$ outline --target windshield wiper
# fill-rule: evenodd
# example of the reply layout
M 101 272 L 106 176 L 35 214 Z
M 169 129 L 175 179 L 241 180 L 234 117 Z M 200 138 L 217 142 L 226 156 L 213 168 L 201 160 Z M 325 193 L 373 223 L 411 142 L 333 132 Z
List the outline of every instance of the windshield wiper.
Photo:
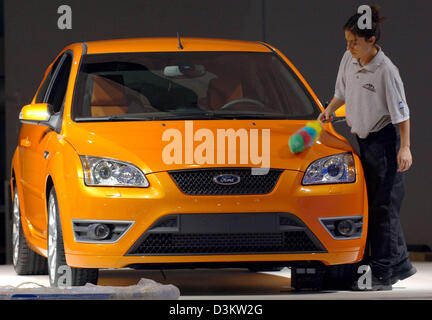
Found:
M 217 112 L 211 112 L 210 114 L 217 118 L 232 119 L 287 119 L 290 117 L 286 114 L 272 113 L 235 113 L 219 112 L 215 111 Z
M 78 122 L 97 122 L 122 121 L 150 121 L 155 119 L 149 117 L 143 116 L 133 116 L 115 115 L 111 115 L 113 116 L 95 117 L 84 117 L 76 118 L 75 121 Z
M 195 120 L 193 119 L 200 120 L 204 120 L 221 119 L 225 119 L 224 117 L 220 117 L 214 114 L 208 113 L 191 113 L 189 114 L 182 114 L 163 116 L 156 119 L 157 120 Z
M 289 116 L 285 114 L 261 113 L 246 113 L 208 111 L 206 112 L 177 114 L 173 113 L 158 115 L 152 113 L 144 114 L 122 114 L 100 117 L 81 117 L 74 120 L 78 122 L 100 122 L 107 121 L 105 122 L 124 121 L 150 121 L 173 120 L 203 120 L 242 119 L 289 119 Z
M 129 115 L 114 115 L 107 117 L 107 121 L 149 121 L 154 120 L 154 116 L 152 117 L 147 116 L 143 115 L 133 115 L 135 116 Z

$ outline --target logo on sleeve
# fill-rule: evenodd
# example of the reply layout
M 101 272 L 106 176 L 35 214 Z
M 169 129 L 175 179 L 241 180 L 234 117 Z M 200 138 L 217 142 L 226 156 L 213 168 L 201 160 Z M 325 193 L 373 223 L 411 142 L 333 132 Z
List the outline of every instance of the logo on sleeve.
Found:
M 374 85 L 369 83 L 362 86 L 362 87 L 370 91 L 375 92 L 376 92 L 376 90 L 374 86 L 372 86 Z

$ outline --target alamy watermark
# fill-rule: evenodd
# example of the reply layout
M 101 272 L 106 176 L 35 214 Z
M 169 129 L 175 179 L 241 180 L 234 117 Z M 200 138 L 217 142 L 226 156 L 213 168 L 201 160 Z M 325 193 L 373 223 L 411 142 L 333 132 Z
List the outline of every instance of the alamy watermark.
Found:
M 57 280 L 57 287 L 64 289 L 68 289 L 72 287 L 72 268 L 66 265 L 62 265 L 58 267 L 57 272 L 60 275 Z
M 366 5 L 362 5 L 358 7 L 357 13 L 362 14 L 359 18 L 357 22 L 358 28 L 361 30 L 368 29 L 372 29 L 372 11 L 370 6 Z
M 168 142 L 164 147 L 162 153 L 162 159 L 164 163 L 168 165 L 175 164 L 229 164 L 252 165 L 260 165 L 260 167 L 250 169 L 253 175 L 263 175 L 267 174 L 270 168 L 270 129 L 248 129 L 242 128 L 235 130 L 231 128 L 227 129 L 216 129 L 216 138 L 213 130 L 206 128 L 201 128 L 194 131 L 193 124 L 193 120 L 185 121 L 184 134 L 179 129 L 173 128 L 166 129 L 162 135 L 162 141 Z M 195 142 L 200 142 L 196 147 Z
M 372 273 L 371 269 L 369 265 L 360 265 L 357 271 L 358 274 L 361 274 L 357 281 L 357 285 L 358 289 L 363 290 L 371 290 L 372 288 Z
M 57 21 L 57 25 L 58 29 L 63 30 L 68 29 L 68 30 L 72 29 L 72 10 L 70 6 L 66 5 L 62 5 L 58 7 L 57 12 L 60 16 Z

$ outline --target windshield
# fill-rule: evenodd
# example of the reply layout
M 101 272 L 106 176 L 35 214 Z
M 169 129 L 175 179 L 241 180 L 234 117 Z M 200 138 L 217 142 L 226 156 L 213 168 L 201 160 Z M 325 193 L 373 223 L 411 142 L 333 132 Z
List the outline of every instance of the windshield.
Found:
M 73 120 L 78 121 L 114 121 L 182 119 L 268 118 L 283 119 L 314 119 L 318 116 L 319 110 L 314 101 L 292 70 L 275 53 L 233 52 L 159 52 L 157 53 L 133 53 L 93 54 L 84 56 L 78 76 L 72 112 Z

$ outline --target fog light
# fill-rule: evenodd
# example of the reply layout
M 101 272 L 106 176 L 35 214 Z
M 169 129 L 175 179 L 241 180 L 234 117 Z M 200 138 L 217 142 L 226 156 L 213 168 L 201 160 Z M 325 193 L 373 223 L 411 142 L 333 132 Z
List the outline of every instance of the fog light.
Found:
M 363 222 L 363 216 L 347 216 L 345 217 L 333 217 L 319 218 L 320 222 L 334 239 L 339 240 L 357 239 L 362 236 Z
M 337 230 L 341 235 L 346 236 L 352 236 L 355 231 L 355 225 L 353 221 L 349 219 L 345 220 L 343 220 L 338 223 L 337 226 Z
M 111 230 L 108 225 L 99 223 L 95 223 L 97 224 L 92 224 L 88 226 L 88 237 L 94 240 L 103 240 L 108 238 L 111 234 Z

